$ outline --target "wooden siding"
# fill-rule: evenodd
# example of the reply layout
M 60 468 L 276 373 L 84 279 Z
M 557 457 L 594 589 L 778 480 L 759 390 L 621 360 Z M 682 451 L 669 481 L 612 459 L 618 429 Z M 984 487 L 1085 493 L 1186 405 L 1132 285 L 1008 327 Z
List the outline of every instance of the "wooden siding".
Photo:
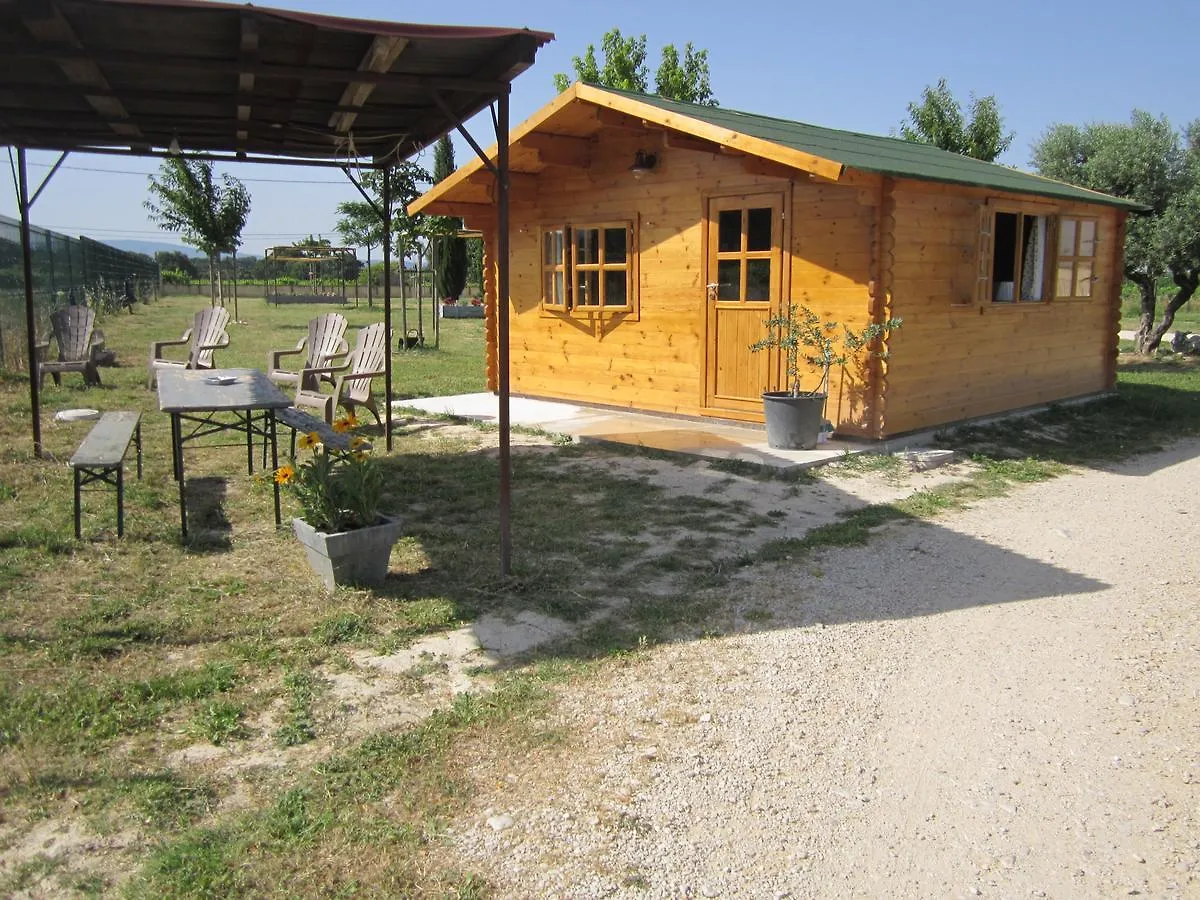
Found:
M 706 409 L 707 327 L 705 217 L 709 198 L 772 191 L 785 197 L 783 296 L 858 331 L 872 321 L 902 316 L 905 325 L 889 337 L 886 360 L 859 360 L 832 374 L 827 414 L 842 434 L 879 438 L 1100 391 L 1113 386 L 1115 296 L 1119 286 L 1122 212 L 1108 207 L 1063 203 L 948 185 L 898 180 L 848 170 L 838 185 L 797 172 L 790 178 L 745 156 L 673 146 L 663 132 L 635 127 L 607 127 L 591 145 L 589 168 L 549 165 L 537 177 L 514 186 L 511 213 L 512 390 L 516 393 L 680 414 L 761 420 L 761 412 Z M 1028 209 L 1030 213 L 1094 218 L 1099 230 L 1092 298 L 1016 304 L 977 303 L 981 207 L 987 202 Z M 637 305 L 633 313 L 591 317 L 542 311 L 539 233 L 541 227 L 630 221 L 637 239 Z M 485 231 L 490 275 L 495 226 L 490 207 L 462 205 L 467 224 Z M 489 385 L 495 388 L 494 277 L 487 277 Z M 658 167 L 639 182 L 627 172 L 637 149 L 658 154 Z M 768 389 L 783 386 L 783 362 L 773 353 L 768 362 Z M 802 387 L 815 384 L 815 371 L 802 377 Z
M 824 315 L 858 328 L 867 323 L 873 249 L 874 189 L 818 183 L 797 172 L 794 188 L 787 179 L 755 171 L 748 157 L 664 147 L 661 133 L 613 129 L 595 146 L 590 170 L 555 168 L 543 173 L 535 195 L 515 196 L 512 208 L 512 386 L 513 392 L 689 415 L 705 415 L 706 315 L 705 210 L 708 197 L 771 191 L 795 197 L 785 208 L 784 294 Z M 580 224 L 631 220 L 638 235 L 637 314 L 590 318 L 544 312 L 540 307 L 539 228 L 568 222 Z M 863 428 L 866 389 L 862 371 L 843 379 L 834 372 L 830 416 L 853 431 Z M 659 154 L 656 170 L 638 182 L 627 171 L 638 148 Z M 770 389 L 780 384 L 783 376 L 779 359 L 770 359 Z M 761 411 L 738 417 L 761 420 Z M 747 344 L 764 333 L 745 334 Z M 814 374 L 802 383 L 814 384 Z
M 875 265 L 879 178 L 863 177 L 855 187 L 804 182 L 795 186 L 792 216 L 791 298 L 799 305 L 806 306 L 826 321 L 835 321 L 858 332 L 868 324 L 871 317 L 873 273 Z M 872 369 L 868 361 L 860 359 L 832 372 L 826 414 L 840 433 L 871 436 Z M 813 370 L 801 380 L 802 387 L 815 385 L 817 373 Z
M 894 314 L 904 318 L 904 326 L 891 337 L 888 365 L 886 414 L 882 434 L 894 434 L 1102 391 L 1112 386 L 1113 312 L 1119 284 L 1114 283 L 1117 256 L 1121 251 L 1118 211 L 1107 207 L 1066 203 L 902 180 L 894 189 L 895 236 L 891 276 Z M 981 204 L 989 200 L 1028 209 L 1030 213 L 1095 218 L 1099 223 L 1092 297 L 1036 303 L 975 303 Z

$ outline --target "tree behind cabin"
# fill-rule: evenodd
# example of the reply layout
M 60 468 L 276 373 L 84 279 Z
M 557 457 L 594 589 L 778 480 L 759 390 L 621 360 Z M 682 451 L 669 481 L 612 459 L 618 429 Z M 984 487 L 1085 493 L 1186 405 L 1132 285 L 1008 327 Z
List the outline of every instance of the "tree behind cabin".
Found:
M 458 300 L 465 288 L 467 269 L 467 255 L 465 241 L 457 235 L 462 223 L 458 217 L 430 217 L 429 223 L 435 254 L 435 289 L 437 298 Z M 451 175 L 455 169 L 453 146 L 448 135 L 443 135 L 435 145 L 433 183 L 438 183 Z
M 900 126 L 901 137 L 911 142 L 931 144 L 945 150 L 991 163 L 1010 147 L 1014 137 L 1013 133 L 1004 134 L 1003 123 L 994 94 L 981 98 L 970 95 L 970 121 L 966 119 L 961 105 L 951 92 L 945 79 L 940 79 L 936 87 L 926 87 L 923 92 L 921 102 L 908 104 L 909 121 Z
M 594 45 L 589 44 L 583 56 L 573 56 L 572 62 L 577 80 L 638 93 L 648 93 L 647 35 L 624 37 L 617 27 L 603 35 L 601 46 L 604 59 L 602 64 L 598 63 Z M 676 47 L 671 43 L 663 47 L 660 65 L 656 72 L 655 94 L 666 99 L 715 106 L 719 104 L 711 90 L 707 50 L 696 50 L 690 41 L 685 46 L 682 61 Z M 558 93 L 565 91 L 572 81 L 566 73 L 558 73 L 553 77 Z

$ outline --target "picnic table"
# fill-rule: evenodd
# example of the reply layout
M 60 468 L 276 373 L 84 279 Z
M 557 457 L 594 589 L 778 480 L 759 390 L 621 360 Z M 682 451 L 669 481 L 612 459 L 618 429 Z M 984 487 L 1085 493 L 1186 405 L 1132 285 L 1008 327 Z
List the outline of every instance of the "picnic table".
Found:
M 159 373 L 157 388 L 160 410 L 171 415 L 173 471 L 179 486 L 181 534 L 186 539 L 188 533 L 184 465 L 184 444 L 214 434 L 228 431 L 245 434 L 248 471 L 253 476 L 255 438 L 261 437 L 270 448 L 272 469 L 278 465 L 275 411 L 291 406 L 291 400 L 273 384 L 264 372 L 254 369 L 212 369 L 208 370 L 166 370 Z M 275 520 L 277 527 L 281 522 L 279 486 L 273 479 Z

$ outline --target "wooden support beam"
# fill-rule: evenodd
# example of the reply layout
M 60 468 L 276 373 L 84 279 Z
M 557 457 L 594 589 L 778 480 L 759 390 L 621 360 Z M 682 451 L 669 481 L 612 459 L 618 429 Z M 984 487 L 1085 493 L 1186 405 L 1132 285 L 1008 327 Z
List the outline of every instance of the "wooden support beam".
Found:
M 259 56 L 259 36 L 257 22 L 253 16 L 243 12 L 241 19 L 241 34 L 239 50 L 239 61 L 248 66 L 257 63 Z M 241 71 L 238 76 L 237 103 L 237 120 L 239 124 L 248 123 L 251 118 L 256 74 L 249 71 Z M 244 150 L 244 143 L 249 137 L 248 129 L 239 127 L 236 132 L 236 138 L 239 143 L 238 150 Z
M 663 149 L 678 149 L 710 154 L 719 152 L 722 146 L 711 141 L 695 138 L 688 135 L 666 129 L 656 129 L 662 131 Z
M 496 199 L 495 178 L 490 173 L 482 172 L 456 186 L 453 202 L 460 202 L 470 204 L 493 204 Z M 510 193 L 527 195 L 536 191 L 539 178 L 536 174 L 509 170 Z M 442 201 L 434 200 L 440 210 L 443 206 Z M 425 211 L 423 206 L 420 211 Z
M 744 156 L 741 161 L 742 168 L 749 174 L 767 177 L 775 177 L 806 182 L 810 180 L 809 173 L 794 169 L 790 167 L 754 156 Z
M 39 43 L 59 45 L 70 52 L 58 60 L 59 67 L 70 82 L 84 89 L 84 97 L 114 133 L 128 139 L 136 139 L 142 136 L 141 131 L 112 89 L 100 68 L 83 50 L 83 44 L 55 4 L 51 0 L 36 7 L 26 6 L 21 21 Z
M 521 140 L 519 146 L 529 148 L 535 151 L 541 165 L 558 165 L 584 168 L 591 164 L 592 143 L 589 139 L 562 135 L 535 132 L 524 136 Z
M 536 191 L 539 181 L 539 177 L 534 173 L 529 173 L 514 171 L 510 171 L 509 176 L 509 182 L 512 193 L 527 193 Z
M 163 70 L 232 73 L 250 72 L 258 76 L 269 78 L 295 79 L 317 83 L 349 84 L 360 83 L 475 93 L 501 93 L 509 88 L 508 81 L 433 75 L 356 72 L 322 66 L 292 65 L 260 62 L 246 67 L 237 61 L 146 52 L 85 51 L 67 47 L 39 48 L 34 50 L 19 44 L 6 42 L 0 45 L 0 55 L 19 60 L 54 58 L 62 65 L 80 61 L 102 64 L 106 63 L 136 67 L 145 66 Z
M 113 92 L 105 93 L 93 88 L 79 87 L 76 96 L 82 98 L 86 95 L 110 98 L 114 100 L 168 102 L 185 109 L 192 104 L 207 106 L 228 102 L 228 93 L 205 93 L 199 92 L 184 94 L 155 90 L 122 89 L 119 99 Z M 47 101 L 46 112 L 61 110 L 61 102 L 66 95 L 63 86 L 14 82 L 5 82 L 3 91 L 19 97 L 43 98 Z M 290 105 L 293 109 L 329 113 L 359 113 L 360 107 L 329 103 L 308 99 L 301 99 Z M 279 118 L 285 114 L 286 101 L 277 97 L 267 98 L 260 93 L 255 96 L 253 106 L 258 119 L 262 113 L 268 118 Z M 374 102 L 367 111 L 376 119 L 392 114 L 407 115 L 428 109 L 427 104 L 419 103 L 381 105 Z M 57 108 L 48 105 L 54 101 L 59 101 Z
M 834 181 L 840 178 L 844 169 L 841 163 L 774 142 L 749 135 L 682 114 L 668 111 L 633 98 L 615 94 L 580 83 L 573 86 L 578 99 L 597 104 L 599 121 L 606 122 L 607 116 L 623 114 L 640 122 L 644 121 L 714 142 L 738 151 L 774 160 Z
M 612 109 L 598 107 L 593 110 L 597 122 L 606 127 L 618 128 L 640 132 L 646 131 L 642 120 Z
M 481 202 L 437 201 L 425 210 L 433 215 L 441 215 L 458 217 L 471 222 L 490 221 L 494 218 L 494 205 L 490 202 Z M 468 227 L 478 228 L 479 226 L 473 224 Z
M 397 58 L 409 44 L 408 38 L 376 36 L 358 67 L 359 72 L 380 74 L 388 72 Z M 376 85 L 372 83 L 355 81 L 347 85 L 342 94 L 339 105 L 361 108 L 373 91 Z M 342 112 L 333 114 L 329 121 L 329 127 L 340 133 L 349 133 L 357 117 L 357 113 Z

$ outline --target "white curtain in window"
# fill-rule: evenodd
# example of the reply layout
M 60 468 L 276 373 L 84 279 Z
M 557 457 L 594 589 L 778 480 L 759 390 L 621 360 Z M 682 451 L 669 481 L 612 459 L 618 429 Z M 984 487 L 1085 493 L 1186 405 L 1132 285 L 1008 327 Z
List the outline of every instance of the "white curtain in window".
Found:
M 1045 216 L 1025 216 L 1024 231 L 1025 245 L 1022 249 L 1022 279 L 1020 300 L 1040 301 L 1044 299 L 1044 279 L 1048 222 Z

